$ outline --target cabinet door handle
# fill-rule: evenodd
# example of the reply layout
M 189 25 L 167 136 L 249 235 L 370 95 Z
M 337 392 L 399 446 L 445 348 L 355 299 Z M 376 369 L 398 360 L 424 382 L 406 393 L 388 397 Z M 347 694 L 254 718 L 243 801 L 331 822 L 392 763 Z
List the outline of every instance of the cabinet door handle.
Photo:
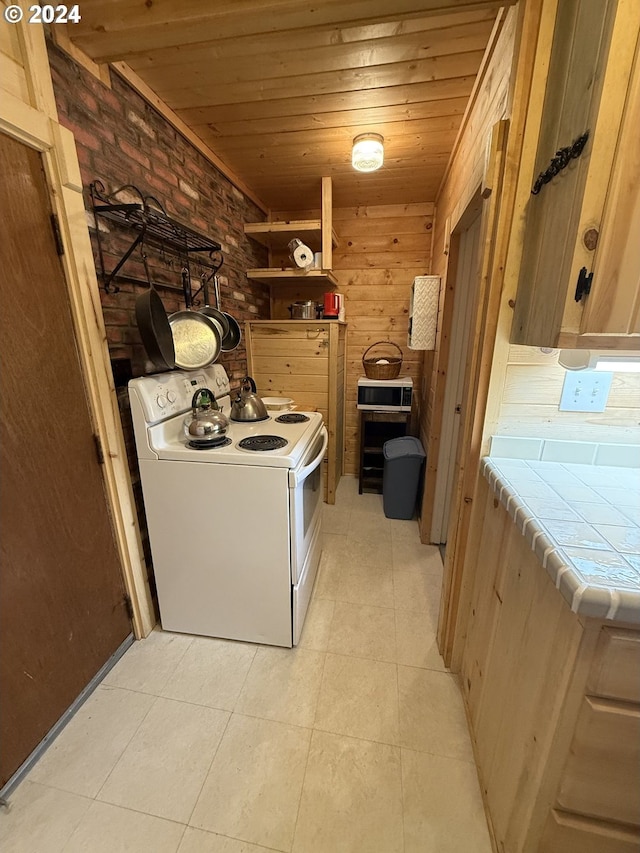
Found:
M 590 292 L 593 278 L 593 271 L 587 275 L 587 271 L 586 267 L 582 267 L 579 274 L 574 297 L 576 302 L 580 302 L 583 296 L 587 296 Z

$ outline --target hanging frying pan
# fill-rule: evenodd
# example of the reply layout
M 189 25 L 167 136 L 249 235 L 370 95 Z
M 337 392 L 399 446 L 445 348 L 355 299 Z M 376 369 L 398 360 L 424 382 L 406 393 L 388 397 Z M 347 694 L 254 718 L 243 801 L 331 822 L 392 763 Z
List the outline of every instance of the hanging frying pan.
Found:
M 182 278 L 186 309 L 171 314 L 168 321 L 172 332 L 175 351 L 175 363 L 178 368 L 186 370 L 198 370 L 215 362 L 221 352 L 222 338 L 218 323 L 200 312 L 191 309 L 191 289 L 189 271 L 185 267 L 182 271 Z
M 176 367 L 174 343 L 172 332 L 164 306 L 160 297 L 152 283 L 148 268 L 145 253 L 143 259 L 149 285 L 149 289 L 136 298 L 135 307 L 136 321 L 145 350 L 149 358 L 158 370 L 171 370 Z
M 239 325 L 235 319 L 229 314 L 225 312 L 221 312 L 228 321 L 229 330 L 222 341 L 222 351 L 227 352 L 235 350 L 239 346 L 241 339 L 241 330 Z M 219 311 L 220 309 L 219 284 L 217 274 L 213 276 L 216 301 L 216 305 Z
M 205 304 L 200 309 L 201 313 L 209 317 L 219 325 L 222 341 L 229 332 L 229 322 L 227 316 L 216 308 L 209 305 L 209 296 L 208 285 L 209 279 L 204 272 L 201 277 L 203 295 Z

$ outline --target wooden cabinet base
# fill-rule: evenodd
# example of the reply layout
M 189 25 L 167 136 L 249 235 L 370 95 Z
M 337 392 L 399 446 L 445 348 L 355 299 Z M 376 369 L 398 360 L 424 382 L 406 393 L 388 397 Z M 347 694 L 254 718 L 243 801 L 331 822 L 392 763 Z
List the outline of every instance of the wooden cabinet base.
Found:
M 591 819 L 553 809 L 550 813 L 539 848 L 539 853 L 636 853 L 640 848 L 640 831 L 606 822 Z
M 640 669 L 640 632 L 635 627 L 574 615 L 520 531 L 484 479 L 478 493 L 483 512 L 482 538 L 475 559 L 468 560 L 466 582 L 473 585 L 461 675 L 483 795 L 499 853 L 628 853 L 640 849 L 640 707 L 636 677 Z

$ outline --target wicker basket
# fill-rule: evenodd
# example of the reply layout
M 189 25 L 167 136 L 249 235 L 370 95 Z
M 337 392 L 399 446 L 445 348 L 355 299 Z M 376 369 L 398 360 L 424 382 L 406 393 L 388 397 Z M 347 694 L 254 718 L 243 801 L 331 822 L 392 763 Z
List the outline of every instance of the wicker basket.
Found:
M 387 380 L 394 379 L 399 376 L 403 358 L 403 354 L 401 348 L 396 344 L 390 341 L 380 341 L 371 345 L 363 354 L 362 361 L 366 377 L 371 379 L 382 380 Z M 366 358 L 367 354 L 375 347 L 382 345 L 396 348 L 400 354 L 399 357 L 395 355 L 391 356 L 382 356 Z M 382 359 L 384 363 L 380 363 Z

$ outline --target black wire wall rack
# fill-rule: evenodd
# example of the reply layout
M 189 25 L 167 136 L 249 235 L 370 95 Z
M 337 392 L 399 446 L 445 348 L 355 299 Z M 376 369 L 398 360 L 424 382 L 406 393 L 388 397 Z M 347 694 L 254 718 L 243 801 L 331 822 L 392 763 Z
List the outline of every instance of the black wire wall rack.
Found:
M 160 250 L 162 254 L 179 258 L 180 265 L 189 269 L 189 262 L 193 257 L 198 266 L 217 271 L 222 264 L 221 244 L 205 235 L 171 218 L 166 212 L 161 202 L 153 196 L 144 194 L 135 186 L 128 183 L 109 193 L 101 180 L 94 180 L 89 187 L 96 226 L 95 230 L 101 279 L 105 292 L 117 292 L 116 278 L 131 280 L 130 276 L 119 276 L 120 271 L 136 249 L 150 247 Z M 98 221 L 100 217 L 136 232 L 134 239 L 111 271 L 106 270 L 103 244 Z

